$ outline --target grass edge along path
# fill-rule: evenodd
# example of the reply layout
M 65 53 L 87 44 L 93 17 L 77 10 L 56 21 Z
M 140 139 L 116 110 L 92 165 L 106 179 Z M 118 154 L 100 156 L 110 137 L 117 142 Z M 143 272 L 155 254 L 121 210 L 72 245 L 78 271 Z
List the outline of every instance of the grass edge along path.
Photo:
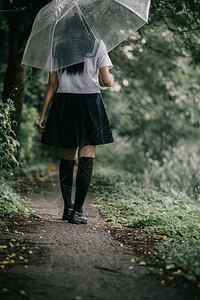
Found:
M 129 173 L 117 175 L 110 170 L 106 173 L 102 174 L 95 174 L 92 185 L 94 192 L 95 200 L 99 207 L 102 214 L 106 217 L 106 221 L 110 223 L 111 228 L 120 228 L 126 230 L 133 230 L 133 228 L 142 228 L 142 233 L 151 237 L 158 235 L 162 237 L 159 243 L 156 243 L 148 254 L 151 254 L 142 259 L 141 263 L 149 265 L 155 264 L 158 259 L 162 262 L 166 270 L 177 270 L 186 278 L 198 282 L 200 275 L 200 209 L 197 201 L 179 193 L 175 195 L 161 191 L 156 187 L 149 186 L 135 181 L 133 176 Z
M 49 174 L 46 165 L 37 164 L 35 165 L 30 165 L 25 168 L 16 167 L 16 168 L 12 170 L 12 177 L 11 175 L 6 178 L 0 173 L 0 233 L 1 231 L 1 227 L 5 226 L 4 222 L 4 218 L 9 215 L 13 215 L 13 216 L 25 213 L 32 217 L 38 217 L 38 215 L 34 213 L 34 209 L 31 209 L 31 205 L 29 197 L 29 193 L 33 192 L 33 187 L 38 188 L 37 185 L 46 180 L 49 180 Z M 1 246 L 0 249 L 1 252 Z

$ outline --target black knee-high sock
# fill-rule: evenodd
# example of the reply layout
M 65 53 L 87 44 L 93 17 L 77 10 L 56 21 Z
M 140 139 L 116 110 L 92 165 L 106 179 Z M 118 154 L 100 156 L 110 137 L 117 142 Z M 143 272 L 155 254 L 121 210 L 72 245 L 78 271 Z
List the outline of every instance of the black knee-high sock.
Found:
M 75 161 L 76 160 L 68 160 L 61 158 L 60 163 L 59 173 L 60 185 L 63 198 L 64 202 L 64 207 L 67 208 L 73 208 L 72 202 L 71 199 L 72 190 L 73 178 L 73 172 Z
M 91 180 L 92 176 L 93 166 L 93 158 L 89 157 L 81 157 L 80 159 L 79 157 L 79 162 L 77 174 L 76 183 L 76 192 L 75 199 L 74 210 L 79 211 L 77 212 L 82 212 L 82 207 L 86 197 Z

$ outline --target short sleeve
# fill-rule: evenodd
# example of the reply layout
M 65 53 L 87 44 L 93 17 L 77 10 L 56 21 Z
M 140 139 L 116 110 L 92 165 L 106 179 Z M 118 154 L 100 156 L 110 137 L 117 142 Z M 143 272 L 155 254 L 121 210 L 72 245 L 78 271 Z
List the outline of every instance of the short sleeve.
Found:
M 97 58 L 97 69 L 100 69 L 106 66 L 110 69 L 111 68 L 113 67 L 112 63 L 108 54 L 104 54 L 103 56 Z
M 113 67 L 112 63 L 108 54 L 107 51 L 106 47 L 102 40 L 101 40 L 99 44 L 99 47 L 97 53 L 97 69 L 100 69 L 106 66 L 109 68 L 109 69 Z

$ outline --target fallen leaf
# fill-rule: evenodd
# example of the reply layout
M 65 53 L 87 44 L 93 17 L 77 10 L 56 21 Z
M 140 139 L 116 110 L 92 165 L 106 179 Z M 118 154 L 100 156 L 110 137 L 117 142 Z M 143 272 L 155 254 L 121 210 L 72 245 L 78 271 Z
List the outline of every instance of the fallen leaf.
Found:
M 3 293 L 4 292 L 7 292 L 8 290 L 8 288 L 2 288 Z
M 167 279 L 171 281 L 172 280 L 175 278 L 172 276 L 168 276 Z
M 131 258 L 131 262 L 134 263 L 135 262 L 135 258 Z
M 168 264 L 170 265 L 166 265 L 166 268 L 167 270 L 175 268 L 175 264 Z
M 161 280 L 163 281 L 159 282 L 163 285 L 165 284 L 165 280 Z
M 20 290 L 20 294 L 25 295 L 26 295 L 26 292 L 24 290 Z
M 146 265 L 146 262 L 142 261 L 141 261 L 140 260 L 139 265 L 144 265 L 142 266 Z
M 7 245 L 0 245 L 1 250 L 2 249 L 6 249 L 7 247 Z
M 157 275 L 163 275 L 163 271 L 159 271 L 158 270 Z
M 28 253 L 31 254 L 33 253 L 32 250 L 29 250 Z
M 179 269 L 178 270 L 173 272 L 172 274 L 176 274 L 174 275 L 179 274 L 183 271 Z
M 133 266 L 129 266 L 129 269 L 132 270 L 133 268 Z

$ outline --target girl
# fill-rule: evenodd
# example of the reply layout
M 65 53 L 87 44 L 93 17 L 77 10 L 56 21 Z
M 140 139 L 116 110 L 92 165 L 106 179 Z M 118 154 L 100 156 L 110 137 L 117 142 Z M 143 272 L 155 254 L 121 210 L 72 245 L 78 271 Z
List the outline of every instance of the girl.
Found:
M 95 57 L 91 58 L 86 58 L 84 62 L 65 68 L 56 72 L 49 73 L 49 78 L 40 119 L 38 125 L 39 132 L 42 133 L 42 137 L 41 142 L 48 145 L 59 147 L 61 156 L 59 172 L 60 185 L 62 194 L 64 201 L 64 210 L 62 219 L 75 224 L 86 224 L 87 220 L 83 215 L 82 207 L 86 198 L 92 175 L 95 152 L 96 145 L 111 143 L 114 141 L 101 96 L 98 77 L 99 72 L 102 83 L 107 87 L 111 87 L 114 83 L 114 79 L 108 70 L 113 67 L 111 61 L 106 51 L 104 43 L 100 40 L 95 49 Z M 78 155 L 78 168 L 76 180 L 76 186 L 75 203 L 73 204 L 71 200 L 74 164 Z M 53 95 L 54 95 L 47 123 L 45 120 L 46 114 Z

